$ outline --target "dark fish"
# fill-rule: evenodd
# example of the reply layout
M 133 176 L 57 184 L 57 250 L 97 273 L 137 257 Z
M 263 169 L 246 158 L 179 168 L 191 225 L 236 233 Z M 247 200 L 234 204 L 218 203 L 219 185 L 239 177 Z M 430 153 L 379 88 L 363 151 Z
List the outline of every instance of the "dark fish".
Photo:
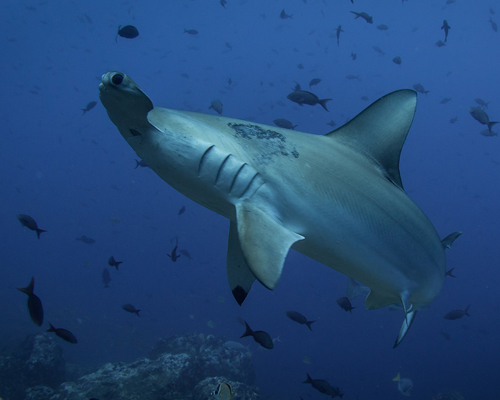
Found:
M 225 8 L 225 6 L 227 3 L 227 1 L 225 0 L 220 0 L 220 3 L 223 8 Z
M 447 333 L 443 331 L 440 331 L 440 334 L 447 340 L 451 340 L 451 338 L 450 334 Z
M 181 76 L 187 79 L 189 78 L 189 74 L 185 73 L 181 73 Z
M 283 9 L 280 14 L 280 18 L 283 19 L 291 18 L 290 19 L 293 17 L 293 14 L 286 14 L 285 10 Z
M 373 22 L 373 18 L 365 12 L 360 12 L 360 13 L 352 11 L 350 12 L 355 15 L 355 19 L 358 19 L 359 17 L 363 18 L 366 22 L 372 24 Z
M 34 276 L 32 278 L 29 285 L 25 288 L 18 288 L 18 290 L 28 295 L 28 302 L 27 304 L 31 319 L 36 325 L 41 326 L 43 322 L 43 309 L 41 301 L 33 292 L 34 288 Z
M 307 372 L 307 379 L 302 383 L 311 384 L 313 388 L 324 394 L 329 395 L 333 398 L 338 397 L 342 398 L 344 394 L 340 392 L 339 388 L 338 387 L 336 388 L 330 385 L 327 381 L 319 379 L 312 379 Z
M 357 56 L 357 54 L 353 52 L 351 52 L 350 58 L 351 56 L 352 60 L 356 60 Z
M 342 30 L 341 25 L 339 25 L 336 30 L 336 34 L 337 44 L 339 46 L 340 33 L 346 31 Z
M 89 111 L 95 107 L 97 103 L 96 101 L 92 101 L 87 104 L 86 108 L 80 110 L 84 111 L 82 115 L 86 115 L 84 114 Z
M 310 92 L 301 90 L 296 90 L 288 95 L 286 98 L 302 106 L 304 104 L 313 106 L 319 104 L 327 111 L 326 103 L 333 99 L 320 99 L 314 94 Z
M 402 61 L 401 57 L 397 56 L 398 57 L 393 58 L 393 60 L 392 60 L 395 64 L 400 65 L 401 65 Z
M 84 235 L 80 236 L 82 237 L 76 238 L 76 240 L 81 241 L 86 244 L 91 244 L 95 243 L 95 240 L 91 238 Z
M 311 88 L 311 87 L 316 85 L 320 83 L 321 81 L 321 79 L 317 78 L 312 79 L 309 83 L 309 87 Z
M 346 74 L 346 79 L 351 80 L 356 80 L 361 81 L 360 77 L 359 75 L 349 74 L 347 76 Z
M 213 109 L 215 111 L 220 115 L 222 114 L 223 110 L 223 105 L 220 100 L 217 99 L 212 101 L 210 107 L 209 105 L 209 109 Z
M 439 40 L 434 44 L 438 47 L 442 47 L 446 45 L 442 40 Z
M 303 64 L 299 63 L 298 65 L 297 63 L 297 68 L 300 69 L 304 69 L 304 68 Z
M 488 106 L 489 102 L 485 102 L 483 99 L 479 98 L 475 98 L 474 101 L 479 105 L 484 108 L 488 108 Z
M 246 321 L 243 322 L 245 322 L 246 330 L 245 332 L 240 338 L 251 336 L 253 337 L 255 341 L 263 347 L 267 349 L 272 349 L 274 346 L 273 341 L 270 335 L 267 333 L 263 331 L 253 331 L 250 327 Z
M 281 118 L 273 120 L 273 122 L 276 126 L 287 129 L 294 129 L 299 125 L 294 125 L 288 120 Z
M 384 31 L 389 29 L 389 27 L 388 26 L 384 24 L 381 24 L 377 26 L 377 29 Z
M 450 122 L 448 123 L 453 124 L 458 120 L 458 117 L 456 116 L 452 118 L 448 121 Z
M 36 232 L 38 239 L 40 238 L 40 234 L 48 231 L 41 229 L 39 229 L 37 224 L 36 222 L 31 216 L 22 214 L 18 214 L 17 217 L 21 224 L 31 230 L 36 231 Z
M 73 344 L 77 344 L 78 342 L 75 336 L 69 331 L 65 329 L 61 328 L 56 328 L 51 324 L 49 322 L 50 328 L 46 331 L 49 332 L 53 332 L 58 336 L 64 340 L 68 342 Z
M 197 30 L 193 29 L 185 29 L 184 27 L 184 33 L 186 33 L 192 35 L 197 35 L 199 32 Z
M 332 119 L 331 121 L 326 124 L 330 126 L 333 127 L 337 126 L 336 121 L 335 123 Z
M 104 268 L 102 274 L 102 283 L 104 284 L 104 288 L 109 288 L 109 283 L 111 282 L 111 278 L 109 270 L 106 268 Z
M 167 254 L 168 257 L 171 258 L 172 262 L 176 262 L 176 260 L 182 255 L 177 254 L 178 244 L 178 238 L 176 238 L 176 244 L 171 253 L 172 254 Z
M 179 209 L 178 214 L 179 215 L 180 215 L 184 213 L 186 208 L 185 207 L 184 205 Z
M 469 107 L 469 111 L 472 117 L 482 124 L 487 126 L 490 133 L 491 133 L 491 128 L 496 124 L 500 122 L 496 121 L 490 121 L 488 116 L 482 108 L 478 107 Z
M 454 275 L 453 274 L 453 270 L 456 268 L 451 268 L 450 270 L 446 271 L 445 276 L 449 276 L 455 278 L 457 277 Z
M 422 85 L 420 84 L 416 84 L 414 85 L 413 86 L 413 87 L 416 91 L 420 93 L 425 94 L 429 93 L 431 91 L 426 91 Z
M 108 265 L 116 267 L 117 270 L 119 270 L 119 265 L 124 262 L 118 261 L 117 262 L 114 258 L 114 256 L 111 256 L 108 261 Z
M 443 98 L 440 103 L 441 104 L 445 104 L 451 101 L 451 98 Z
M 142 159 L 140 160 L 135 159 L 136 163 L 136 165 L 134 169 L 137 169 L 139 167 L 149 167 L 147 163 L 143 160 Z
M 449 320 L 454 320 L 459 319 L 466 315 L 469 316 L 468 312 L 470 305 L 464 310 L 455 310 L 451 311 L 446 314 L 445 313 L 444 319 Z
M 296 322 L 300 324 L 308 325 L 307 326 L 312 332 L 311 324 L 317 321 L 308 321 L 305 316 L 295 311 L 287 311 L 286 313 L 287 317 Z
M 373 50 L 380 54 L 380 55 L 385 56 L 385 53 L 380 47 L 376 46 L 371 47 L 373 48 Z
M 497 24 L 493 21 L 491 17 L 490 18 L 488 22 L 490 22 L 492 29 L 494 32 L 498 32 L 498 28 Z
M 447 42 L 448 32 L 449 34 L 449 29 L 451 29 L 451 28 L 447 22 L 447 20 L 444 20 L 441 29 L 443 29 L 445 33 L 445 37 L 444 42 Z
M 140 309 L 136 309 L 132 304 L 124 304 L 123 306 L 122 304 L 122 309 L 130 313 L 134 313 L 139 317 L 140 317 L 139 312 L 141 311 Z
M 131 39 L 135 38 L 139 36 L 139 33 L 136 27 L 131 25 L 127 25 L 122 28 L 121 25 L 118 28 L 117 36 L 116 34 L 115 38 L 115 42 L 117 42 L 117 37 L 119 36 L 124 38 Z
M 338 299 L 337 298 L 337 303 L 343 310 L 347 311 L 352 312 L 353 309 L 355 309 L 355 307 L 352 307 L 352 305 L 348 297 L 342 297 Z

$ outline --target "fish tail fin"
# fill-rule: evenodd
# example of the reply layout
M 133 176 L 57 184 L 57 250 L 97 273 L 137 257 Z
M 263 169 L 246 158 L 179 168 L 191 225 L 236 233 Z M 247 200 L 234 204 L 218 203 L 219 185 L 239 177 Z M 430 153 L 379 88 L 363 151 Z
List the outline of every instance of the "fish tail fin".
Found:
M 135 159 L 136 163 L 136 165 L 134 169 L 137 169 L 139 167 L 140 163 L 141 162 Z
M 445 275 L 445 276 L 449 276 L 455 278 L 457 277 L 454 275 L 453 274 L 453 270 L 456 268 L 452 268 L 446 272 Z
M 81 109 L 83 112 L 82 116 L 83 115 L 88 111 L 85 109 Z
M 333 100 L 331 99 L 321 99 L 320 98 L 319 103 L 326 111 L 329 111 L 326 106 L 326 104 L 327 102 Z
M 133 312 L 139 317 L 140 317 L 139 312 L 142 310 L 139 309 L 137 309 Z
M 464 311 L 464 314 L 468 316 L 470 316 L 468 312 L 468 311 L 470 307 L 470 305 L 468 306 L 467 307 Z
M 36 231 L 38 239 L 40 239 L 40 234 L 48 231 L 41 229 L 37 228 Z
M 310 374 L 306 373 L 307 377 L 305 381 L 301 382 L 303 383 L 307 383 L 311 384 L 312 382 L 312 378 L 308 375 Z
M 245 323 L 246 329 L 245 333 L 241 336 L 239 337 L 241 338 L 249 336 L 252 336 L 254 332 L 253 331 L 246 321 L 244 321 Z
M 32 295 L 34 290 L 34 277 L 32 277 L 32 278 L 29 285 L 27 287 L 23 288 L 18 288 L 18 290 L 28 295 Z
M 56 328 L 50 323 L 49 322 L 50 328 L 46 331 L 49 332 L 55 332 Z
M 356 12 L 352 11 L 349 11 L 355 15 L 355 19 L 359 18 L 360 16 L 360 14 Z
M 491 129 L 494 125 L 499 123 L 499 121 L 490 121 L 489 123 L 488 121 L 487 127 L 488 125 L 488 129 L 491 133 Z
M 312 331 L 311 325 L 315 322 L 317 321 L 315 320 L 313 321 L 306 321 L 306 324 L 308 328 Z

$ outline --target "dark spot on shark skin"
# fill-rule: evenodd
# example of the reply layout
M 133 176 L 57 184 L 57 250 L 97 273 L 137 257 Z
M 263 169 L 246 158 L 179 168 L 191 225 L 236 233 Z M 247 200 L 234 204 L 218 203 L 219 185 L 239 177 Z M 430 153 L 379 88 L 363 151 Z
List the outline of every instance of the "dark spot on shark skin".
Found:
M 288 144 L 286 137 L 282 134 L 272 130 L 265 130 L 258 126 L 249 124 L 238 124 L 228 123 L 228 126 L 233 129 L 236 133 L 235 137 L 250 140 L 255 139 L 268 141 L 265 146 L 273 147 L 274 151 L 270 151 L 262 157 L 269 160 L 274 155 L 280 154 L 287 157 L 290 153 L 295 158 L 299 158 L 299 153 L 295 148 L 295 146 Z

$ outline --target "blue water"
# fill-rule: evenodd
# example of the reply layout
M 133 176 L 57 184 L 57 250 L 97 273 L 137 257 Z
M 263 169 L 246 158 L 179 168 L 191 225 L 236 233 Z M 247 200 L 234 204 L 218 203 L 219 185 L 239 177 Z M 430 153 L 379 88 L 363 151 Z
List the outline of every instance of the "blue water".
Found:
M 12 347 L 26 335 L 48 329 L 48 322 L 70 330 L 80 339 L 77 346 L 61 342 L 67 362 L 97 367 L 108 361 L 131 361 L 146 354 L 159 337 L 194 331 L 238 340 L 244 329 L 235 318 L 240 315 L 253 327 L 280 338 L 272 351 L 260 351 L 249 337 L 240 342 L 250 344 L 262 398 L 289 398 L 320 399 L 324 396 L 302 383 L 308 373 L 340 387 L 347 399 L 373 400 L 402 397 L 392 379 L 398 372 L 414 381 L 414 399 L 427 399 L 438 392 L 457 390 L 470 399 L 498 399 L 499 303 L 500 139 L 479 135 L 484 128 L 467 112 L 478 96 L 490 103 L 487 110 L 492 120 L 500 119 L 498 87 L 499 37 L 488 21 L 490 17 L 500 25 L 500 6 L 494 1 L 461 1 L 448 5 L 442 0 L 377 1 L 320 0 L 228 0 L 225 10 L 217 0 L 135 1 L 4 1 L 0 4 L 1 80 L 0 207 L 2 226 L 0 282 L 1 342 Z M 303 132 L 322 134 L 330 131 L 329 120 L 341 125 L 386 92 L 421 83 L 430 94 L 420 94 L 416 117 L 402 153 L 401 174 L 407 194 L 424 210 L 442 237 L 458 229 L 464 232 L 446 256 L 457 278 L 447 278 L 442 293 L 427 312 L 421 312 L 400 348 L 391 349 L 402 319 L 402 312 L 366 311 L 360 298 L 355 300 L 352 315 L 340 309 L 335 300 L 345 295 L 346 277 L 295 252 L 290 252 L 278 288 L 272 293 L 256 283 L 241 308 L 232 298 L 225 272 L 228 221 L 177 193 L 147 168 L 134 169 L 136 155 L 117 131 L 100 103 L 83 116 L 81 110 L 91 101 L 97 101 L 100 76 L 113 69 L 130 75 L 158 106 L 208 113 L 211 100 L 220 99 L 224 106 L 223 115 L 272 125 L 274 118 L 288 118 Z M 313 77 L 323 81 L 311 90 L 321 98 L 331 98 L 328 113 L 319 106 L 298 106 L 286 99 L 297 81 L 305 90 Z M 15 289 L 26 286 L 34 275 L 36 293 L 43 301 L 46 322 L 40 329 L 29 320 L 25 296 Z M 35 234 L 19 224 L 15 214 L 30 214 L 46 232 L 38 241 Z M 285 317 L 286 310 L 296 310 L 316 321 L 312 332 Z M 104 289 L 100 277 L 111 255 L 124 263 L 111 273 L 110 289 Z M 177 238 L 194 259 L 180 258 L 175 264 L 167 257 Z M 134 24 L 141 34 L 134 39 L 115 38 L 118 25 Z M 456 321 L 443 320 L 443 315 L 452 309 L 463 309 L 470 304 L 470 316 Z M 446 47 L 434 45 L 445 36 L 441 26 L 445 18 L 451 27 Z M 127 302 L 142 310 L 140 319 L 120 309 Z M 349 11 L 363 11 L 373 16 L 373 25 L 356 18 Z M 90 246 L 74 239 L 84 234 L 97 241 Z M 340 23 L 343 30 L 338 47 L 334 31 Z M 278 17 L 283 8 L 294 18 L 283 20 Z M 196 36 L 183 33 L 184 28 L 199 30 Z M 345 79 L 348 74 L 360 75 L 360 81 Z M 391 62 L 396 55 L 402 58 L 401 67 Z M 386 32 L 376 28 L 380 23 L 390 26 Z M 385 57 L 373 50 L 373 45 L 383 49 Z M 439 104 L 444 97 L 452 97 L 448 104 Z M 448 341 L 439 332 L 446 331 L 452 338 Z M 310 356 L 310 365 L 301 360 Z

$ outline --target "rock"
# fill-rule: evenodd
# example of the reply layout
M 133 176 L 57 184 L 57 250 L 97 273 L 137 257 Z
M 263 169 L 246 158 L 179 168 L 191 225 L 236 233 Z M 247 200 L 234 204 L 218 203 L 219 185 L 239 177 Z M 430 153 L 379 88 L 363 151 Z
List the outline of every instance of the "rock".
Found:
M 54 390 L 51 388 L 46 386 L 40 385 L 38 386 L 32 387 L 27 389 L 26 391 L 26 395 L 24 399 L 25 400 L 48 400 L 54 394 Z
M 244 384 L 244 383 L 232 381 L 223 376 L 218 376 L 216 377 L 208 377 L 197 384 L 194 389 L 192 395 L 193 400 L 206 400 L 211 398 L 210 394 L 214 391 L 221 382 L 225 382 L 231 384 L 235 397 L 239 400 L 259 400 L 260 398 L 259 392 L 257 388 Z

